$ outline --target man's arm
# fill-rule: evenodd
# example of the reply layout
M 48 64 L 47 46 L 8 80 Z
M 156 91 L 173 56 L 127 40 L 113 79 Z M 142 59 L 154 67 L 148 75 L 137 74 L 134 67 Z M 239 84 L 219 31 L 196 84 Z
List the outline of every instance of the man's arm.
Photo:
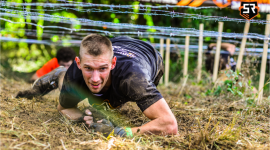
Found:
M 86 124 L 90 127 L 90 126 L 93 122 L 93 117 L 91 116 L 92 114 L 88 108 L 85 112 L 85 115 L 83 119 L 84 120 L 80 120 L 83 115 L 84 115 L 83 112 L 80 111 L 77 107 L 71 108 L 66 108 L 62 107 L 60 103 L 59 103 L 57 107 L 57 108 L 59 112 L 70 120 L 77 121 L 85 121 Z
M 228 43 L 221 43 L 221 48 L 227 51 L 232 55 L 234 54 L 235 50 L 235 45 Z M 216 43 L 213 43 L 209 44 L 209 47 L 211 48 L 216 47 Z
M 174 135 L 178 134 L 178 127 L 176 119 L 169 107 L 167 103 L 164 98 L 162 98 L 155 103 L 153 104 L 144 111 L 143 112 L 146 116 L 147 117 L 152 120 L 146 124 L 142 125 L 144 126 L 132 128 L 133 135 L 134 134 L 136 134 L 138 129 L 140 130 L 140 133 L 149 133 L 166 135 L 170 135 L 174 134 Z
M 178 134 L 178 127 L 176 119 L 173 114 L 164 98 L 162 98 L 148 108 L 143 112 L 146 116 L 147 117 L 152 120 L 146 124 L 140 127 L 136 127 L 132 128 L 132 133 L 136 135 L 139 128 L 139 134 L 146 133 L 150 134 L 163 135 L 174 135 Z M 59 104 L 57 108 L 59 112 L 69 119 L 72 120 L 77 121 L 75 120 L 81 121 L 83 121 L 79 119 L 83 116 L 83 113 L 77 108 L 65 108 L 60 105 L 62 104 Z M 91 112 L 87 109 L 84 113 L 88 115 L 83 117 L 83 119 L 88 127 L 90 127 L 93 122 L 93 118 Z

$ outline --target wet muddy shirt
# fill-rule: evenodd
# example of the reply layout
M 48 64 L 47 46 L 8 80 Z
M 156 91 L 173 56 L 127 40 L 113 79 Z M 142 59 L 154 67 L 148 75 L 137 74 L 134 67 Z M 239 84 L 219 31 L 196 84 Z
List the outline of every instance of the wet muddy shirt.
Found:
M 73 63 L 69 68 L 65 76 L 59 100 L 61 105 L 65 108 L 75 107 L 82 99 L 88 98 L 90 105 L 100 104 L 106 100 L 112 108 L 118 107 L 125 103 L 129 101 L 136 102 L 140 109 L 143 111 L 163 97 L 156 88 L 156 80 L 160 78 L 160 73 L 158 78 L 157 76 L 163 66 L 163 63 L 161 58 L 155 49 L 149 44 L 140 40 L 134 39 L 127 37 L 119 37 L 111 39 L 113 47 L 114 54 L 117 58 L 116 67 L 111 71 L 111 75 L 112 83 L 109 89 L 105 93 L 93 94 L 92 93 L 87 86 L 83 78 L 82 73 L 78 68 L 75 61 Z

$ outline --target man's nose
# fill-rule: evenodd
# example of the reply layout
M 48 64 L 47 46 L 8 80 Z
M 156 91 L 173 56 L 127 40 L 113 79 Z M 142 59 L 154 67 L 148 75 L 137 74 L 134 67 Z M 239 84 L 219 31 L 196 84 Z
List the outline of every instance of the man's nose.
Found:
M 96 70 L 93 71 L 92 80 L 94 82 L 99 82 L 100 78 L 99 76 L 99 72 Z

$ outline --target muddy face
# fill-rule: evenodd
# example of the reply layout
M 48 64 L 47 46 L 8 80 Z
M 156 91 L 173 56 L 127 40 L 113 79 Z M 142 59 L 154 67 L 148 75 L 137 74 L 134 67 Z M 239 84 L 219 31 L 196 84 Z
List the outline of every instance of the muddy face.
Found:
M 86 53 L 83 54 L 81 59 L 80 60 L 77 56 L 76 61 L 79 69 L 82 70 L 83 77 L 85 81 L 86 84 L 92 93 L 97 93 L 105 91 L 108 89 L 111 83 L 110 78 L 110 74 L 111 70 L 115 68 L 116 62 L 116 57 L 112 59 L 111 53 L 107 51 L 102 54 L 98 56 L 93 56 Z

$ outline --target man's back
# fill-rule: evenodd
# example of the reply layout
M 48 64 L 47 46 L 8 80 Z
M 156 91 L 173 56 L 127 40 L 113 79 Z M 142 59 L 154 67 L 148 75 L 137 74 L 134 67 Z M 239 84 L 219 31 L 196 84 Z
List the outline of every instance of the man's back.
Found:
M 157 74 L 158 68 L 156 64 L 161 63 L 158 61 L 160 61 L 159 57 L 160 57 L 157 52 L 149 43 L 139 40 L 128 37 L 118 37 L 111 39 L 111 40 L 113 47 L 114 54 L 117 58 L 117 63 L 119 64 L 128 62 L 133 64 L 134 65 L 139 65 L 140 67 L 146 69 L 144 70 L 145 72 L 144 73 L 149 76 L 149 80 L 153 80 L 154 79 L 156 74 Z M 136 70 L 132 70 L 135 71 L 136 73 Z

